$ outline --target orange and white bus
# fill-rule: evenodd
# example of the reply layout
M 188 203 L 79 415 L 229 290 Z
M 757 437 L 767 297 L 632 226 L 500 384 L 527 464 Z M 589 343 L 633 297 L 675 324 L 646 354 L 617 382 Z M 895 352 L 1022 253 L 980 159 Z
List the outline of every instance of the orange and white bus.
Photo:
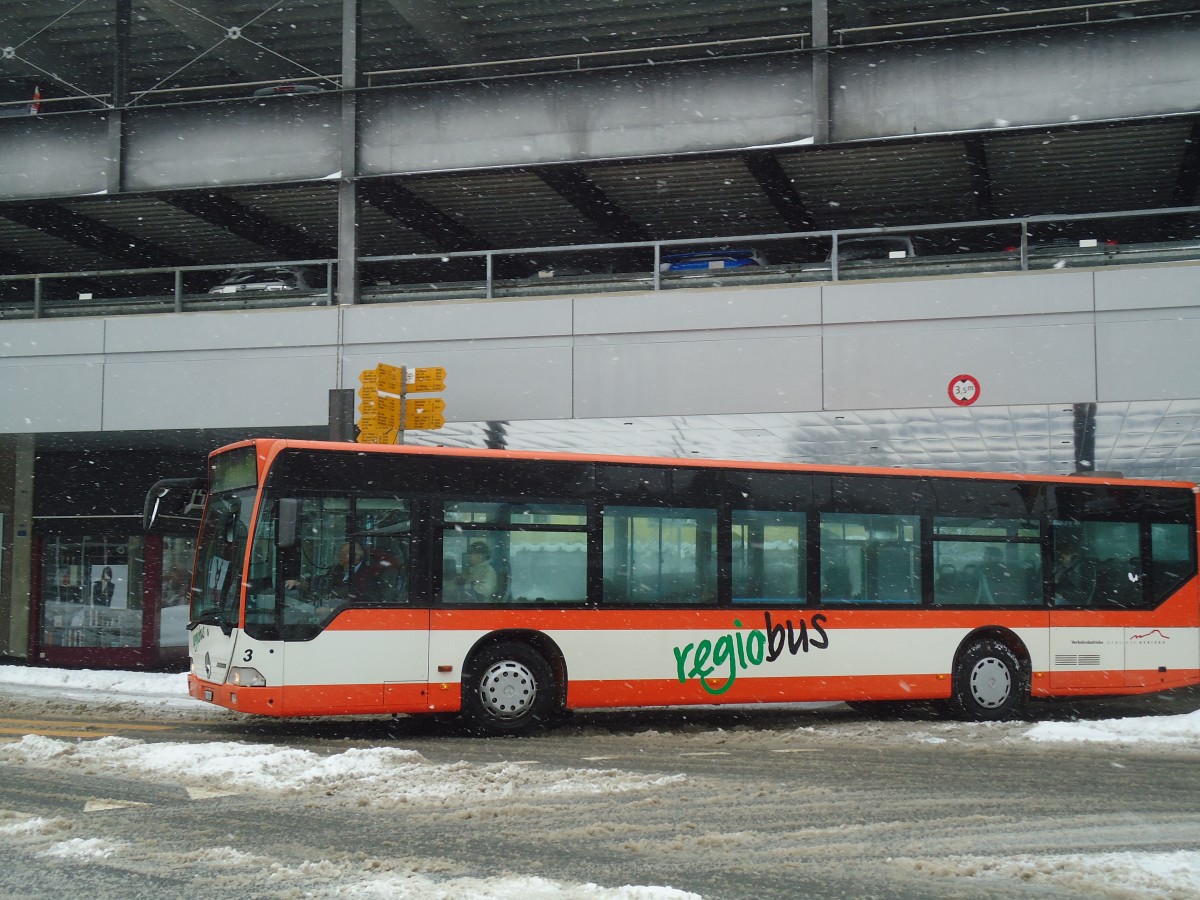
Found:
M 273 716 L 457 713 L 478 733 L 523 733 L 574 709 L 841 700 L 863 708 L 935 700 L 965 719 L 1011 718 L 1028 698 L 1153 692 L 1200 682 L 1200 598 L 1197 581 L 1197 488 L 1192 484 L 1121 480 L 345 444 L 270 439 L 234 444 L 212 453 L 191 595 L 189 693 L 233 710 Z

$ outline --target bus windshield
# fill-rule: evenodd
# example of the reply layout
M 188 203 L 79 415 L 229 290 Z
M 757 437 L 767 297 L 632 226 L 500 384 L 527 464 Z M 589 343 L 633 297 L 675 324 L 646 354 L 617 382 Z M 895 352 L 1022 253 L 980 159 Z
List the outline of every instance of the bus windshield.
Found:
M 211 495 L 201 526 L 192 591 L 190 623 L 219 625 L 227 632 L 239 623 L 239 590 L 254 496 L 253 487 Z

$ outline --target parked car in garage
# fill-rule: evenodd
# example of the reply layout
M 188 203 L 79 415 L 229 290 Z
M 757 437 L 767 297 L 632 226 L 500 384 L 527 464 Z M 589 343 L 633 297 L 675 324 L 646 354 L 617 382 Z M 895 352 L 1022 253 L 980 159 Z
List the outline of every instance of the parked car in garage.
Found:
M 666 253 L 661 256 L 660 270 L 665 272 L 720 270 L 761 267 L 767 265 L 765 257 L 756 249 L 720 249 L 716 250 Z
M 909 237 L 897 235 L 874 235 L 838 239 L 838 263 L 911 258 L 917 255 L 913 240 Z M 833 258 L 831 249 L 829 259 Z
M 233 294 L 245 292 L 274 291 L 313 291 L 324 290 L 325 280 L 321 271 L 313 267 L 291 266 L 279 266 L 279 267 L 235 269 L 228 277 L 210 289 L 209 294 Z
M 253 93 L 254 97 L 259 98 L 323 92 L 323 88 L 317 85 L 302 83 L 298 84 L 292 83 L 269 85 L 256 89 Z

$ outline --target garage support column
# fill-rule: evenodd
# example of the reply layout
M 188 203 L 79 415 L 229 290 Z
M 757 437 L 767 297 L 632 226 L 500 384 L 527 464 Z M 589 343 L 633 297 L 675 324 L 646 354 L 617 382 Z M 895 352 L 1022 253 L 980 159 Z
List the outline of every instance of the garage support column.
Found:
M 813 52 L 812 57 L 813 75 L 812 79 L 813 101 L 813 144 L 827 144 L 830 140 L 830 100 L 828 0 L 812 0 L 812 30 Z
M 357 150 L 358 140 L 357 117 L 357 51 L 361 22 L 361 0 L 343 0 L 342 43 L 341 119 L 340 136 L 341 176 L 339 180 L 338 211 L 338 267 L 337 288 L 339 306 L 357 303 L 359 282 L 357 240 L 358 197 L 357 184 Z
M 29 650 L 30 620 L 32 588 L 32 541 L 34 438 L 31 434 L 0 436 L 0 571 L 0 657 L 27 658 Z
M 128 69 L 130 50 L 130 35 L 132 19 L 132 0 L 115 0 L 114 64 L 113 71 L 111 109 L 108 115 L 107 165 L 106 170 L 108 195 L 120 194 L 123 190 L 126 151 L 124 138 L 125 110 L 128 100 Z

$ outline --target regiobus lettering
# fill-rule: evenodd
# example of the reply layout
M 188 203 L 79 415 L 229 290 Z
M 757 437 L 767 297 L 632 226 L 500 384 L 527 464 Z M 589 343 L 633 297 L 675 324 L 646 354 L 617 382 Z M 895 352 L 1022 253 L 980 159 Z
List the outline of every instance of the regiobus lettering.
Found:
M 824 650 L 829 647 L 828 632 L 822 627 L 828 617 L 817 613 L 807 620 L 801 615 L 797 627 L 790 618 L 782 623 L 773 623 L 769 610 L 764 615 L 764 630 L 738 631 L 721 636 L 714 641 L 705 640 L 674 648 L 678 679 L 683 684 L 689 679 L 697 679 L 705 691 L 713 695 L 724 694 L 734 685 L 738 672 L 776 661 L 785 650 L 793 656 L 814 649 Z M 739 630 L 743 627 L 742 622 L 736 618 L 732 624 Z M 726 666 L 728 671 L 718 671 Z M 815 636 L 810 638 L 810 629 Z

